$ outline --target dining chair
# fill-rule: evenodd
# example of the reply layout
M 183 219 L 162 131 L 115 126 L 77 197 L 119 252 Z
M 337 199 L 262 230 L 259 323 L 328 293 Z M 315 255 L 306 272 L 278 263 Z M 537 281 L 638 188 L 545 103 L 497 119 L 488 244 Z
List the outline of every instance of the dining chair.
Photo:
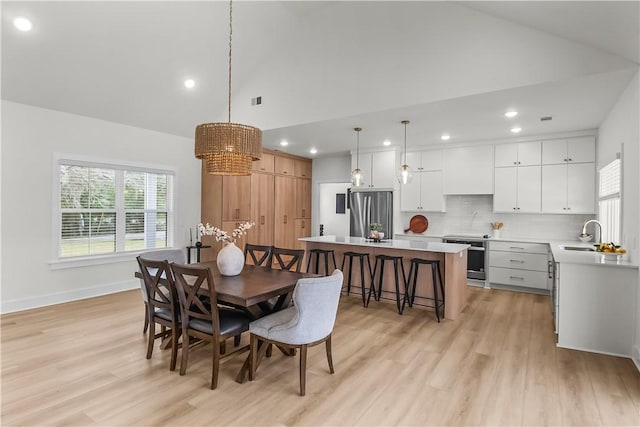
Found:
M 140 254 L 141 257 L 147 260 L 153 260 L 158 261 L 167 260 L 169 263 L 174 262 L 183 264 L 186 263 L 186 256 L 185 251 L 178 249 L 166 249 L 164 250 L 149 251 Z M 143 333 L 146 333 L 149 324 L 148 305 L 148 296 L 145 284 L 143 279 L 140 279 L 140 286 L 144 304 L 145 306 L 145 318 L 144 322 Z M 140 269 L 140 274 L 143 274 Z
M 173 263 L 171 268 L 175 277 L 177 291 L 180 304 L 183 342 L 181 355 L 180 376 L 186 373 L 190 341 L 192 337 L 212 344 L 212 370 L 211 389 L 215 389 L 217 385 L 220 360 L 240 352 L 248 350 L 250 346 L 239 347 L 230 352 L 221 354 L 221 343 L 228 338 L 238 336 L 249 329 L 249 318 L 243 313 L 237 310 L 230 310 L 219 308 L 217 304 L 206 304 L 197 296 L 203 292 L 207 292 L 211 302 L 216 301 L 217 297 L 212 274 L 210 268 L 194 267 Z
M 169 264 L 166 260 L 162 261 L 151 260 L 138 256 L 137 260 L 146 290 L 147 298 L 147 316 L 149 327 L 147 351 L 146 358 L 150 359 L 153 352 L 154 343 L 157 338 L 167 338 L 170 332 L 171 340 L 171 350 L 170 371 L 175 370 L 177 355 L 178 341 L 180 334 L 180 325 L 175 284 L 171 273 Z M 162 326 L 161 332 L 156 335 L 155 330 L 156 323 Z
M 306 368 L 307 348 L 325 342 L 326 352 L 330 373 L 334 373 L 331 349 L 331 336 L 335 322 L 343 279 L 343 273 L 337 269 L 330 276 L 299 279 L 293 293 L 294 305 L 284 310 L 263 317 L 250 323 L 250 345 L 251 349 L 250 360 L 249 380 L 254 381 L 256 372 L 258 359 L 265 352 L 269 344 L 291 349 L 300 349 L 300 364 L 299 368 L 300 384 L 300 395 L 305 396 L 306 380 Z
M 291 271 L 300 272 L 300 270 L 305 251 L 304 249 L 287 249 L 283 248 L 273 247 L 272 250 L 272 258 L 274 258 L 278 265 L 280 269 L 285 270 Z
M 268 246 L 251 244 L 247 243 L 244 250 L 245 260 L 246 264 L 249 260 L 250 256 L 252 265 L 259 266 L 269 267 L 269 269 L 271 265 L 272 253 L 272 246 Z

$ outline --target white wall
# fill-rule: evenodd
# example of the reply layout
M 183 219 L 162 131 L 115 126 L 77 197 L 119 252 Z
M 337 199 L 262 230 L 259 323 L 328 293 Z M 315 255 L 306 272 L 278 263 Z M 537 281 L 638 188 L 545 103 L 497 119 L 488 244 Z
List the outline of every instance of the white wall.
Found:
M 52 259 L 52 179 L 53 156 L 55 152 L 109 160 L 135 162 L 168 166 L 176 169 L 176 206 L 175 243 L 177 247 L 184 247 L 188 234 L 188 227 L 198 223 L 200 216 L 200 163 L 193 156 L 193 140 L 70 114 L 10 102 L 2 101 L 2 138 L 1 181 L 2 213 L 1 272 L 2 312 L 12 311 L 106 293 L 139 286 L 133 276 L 136 266 L 134 255 L 122 262 L 92 266 L 51 270 L 49 263 Z
M 319 183 L 319 206 L 318 223 L 324 225 L 324 235 L 349 236 L 350 218 L 349 210 L 345 209 L 345 213 L 336 213 L 336 194 L 341 193 L 347 195 L 347 191 L 351 186 L 351 182 L 346 183 Z M 345 208 L 347 203 L 345 198 Z
M 623 238 L 622 243 L 629 251 L 629 257 L 638 264 L 640 258 L 639 243 L 640 218 L 639 211 L 640 189 L 640 178 L 638 168 L 640 164 L 640 115 L 639 76 L 637 72 L 632 80 L 599 128 L 598 147 L 598 167 L 603 166 L 615 158 L 615 154 L 621 151 L 622 144 L 624 144 L 623 166 L 622 218 L 623 226 Z M 640 281 L 640 271 L 636 288 L 636 327 L 634 345 L 634 360 L 640 370 L 640 290 L 637 285 Z

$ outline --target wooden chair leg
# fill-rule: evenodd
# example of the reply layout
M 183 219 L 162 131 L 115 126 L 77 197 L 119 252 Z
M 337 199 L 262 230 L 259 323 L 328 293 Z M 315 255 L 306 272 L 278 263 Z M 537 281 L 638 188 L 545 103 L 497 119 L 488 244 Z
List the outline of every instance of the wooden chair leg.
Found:
M 152 355 L 155 337 L 155 322 L 150 322 L 148 338 L 148 342 L 146 358 L 150 359 Z
M 190 342 L 190 338 L 185 327 L 182 330 L 183 343 L 182 344 L 181 360 L 180 375 L 185 375 L 186 371 L 188 356 L 189 346 Z
M 144 324 L 143 333 L 146 333 L 148 329 L 149 325 L 149 314 L 148 305 L 149 304 L 145 303 L 145 319 Z
M 273 344 L 269 343 L 266 351 L 266 357 L 270 357 L 272 356 Z
M 300 351 L 300 395 L 305 397 L 306 379 L 306 370 L 307 348 L 307 344 L 301 346 Z
M 259 342 L 258 337 L 252 333 L 250 336 L 250 356 L 249 363 L 250 361 L 249 370 L 249 381 L 253 381 L 255 377 L 255 374 L 257 366 L 257 349 Z
M 172 333 L 171 346 L 172 344 L 171 352 L 170 371 L 174 371 L 176 366 L 177 358 L 178 341 L 179 333 L 178 329 L 175 327 L 173 328 L 172 329 Z
M 221 341 L 219 345 L 220 350 L 220 354 L 225 354 L 226 352 L 226 341 Z
M 220 346 L 218 342 L 214 339 L 213 343 L 212 372 L 211 388 L 212 390 L 217 388 L 218 376 L 220 361 Z
M 333 375 L 334 371 L 334 370 L 332 358 L 331 341 L 331 336 L 330 334 L 325 343 L 326 347 L 326 351 L 328 363 L 331 375 L 332 373 Z
M 234 347 L 238 347 L 240 345 L 241 339 L 241 334 L 234 336 Z

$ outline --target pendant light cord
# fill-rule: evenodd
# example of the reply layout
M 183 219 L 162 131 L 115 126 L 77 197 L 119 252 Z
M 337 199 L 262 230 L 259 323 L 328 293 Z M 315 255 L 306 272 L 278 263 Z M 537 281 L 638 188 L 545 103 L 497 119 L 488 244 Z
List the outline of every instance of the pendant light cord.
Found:
M 232 73 L 231 75 L 232 69 L 232 0 L 230 0 L 229 5 L 229 46 L 228 81 L 228 122 L 231 123 L 231 79 Z
M 404 165 L 408 164 L 407 163 L 406 159 L 407 151 L 406 140 L 407 142 L 407 123 L 404 123 Z
M 357 154 L 356 169 L 359 169 L 359 135 L 360 131 L 357 131 Z

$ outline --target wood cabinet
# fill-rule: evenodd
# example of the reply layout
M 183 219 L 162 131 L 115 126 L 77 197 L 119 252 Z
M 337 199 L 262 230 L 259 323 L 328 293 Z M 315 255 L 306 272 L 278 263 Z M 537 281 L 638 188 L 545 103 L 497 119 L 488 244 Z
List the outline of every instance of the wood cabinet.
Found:
M 473 146 L 445 149 L 443 155 L 443 193 L 449 195 L 489 194 L 493 194 L 494 190 L 494 150 L 492 145 L 482 145 L 480 146 Z
M 358 162 L 355 154 L 352 155 L 352 171 L 358 165 L 362 172 L 364 179 L 364 183 L 363 187 L 370 188 L 393 188 L 394 186 L 396 168 L 395 151 L 382 151 L 384 152 L 360 153 Z
M 311 180 L 307 179 L 299 179 L 295 178 L 295 193 L 296 209 L 295 218 L 305 218 L 307 219 L 311 218 Z
M 269 150 L 263 152 L 261 160 L 252 163 L 252 176 L 220 176 L 207 174 L 206 170 L 202 170 L 201 221 L 230 232 L 242 222 L 251 221 L 256 223 L 237 243 L 238 247 L 243 247 L 247 243 L 266 245 L 275 245 L 285 248 L 300 247 L 296 238 L 310 236 L 311 212 L 311 160 Z M 214 260 L 222 244 L 210 236 L 203 236 L 203 244 L 212 245 L 212 249 L 202 250 L 201 260 Z M 304 177 L 294 178 L 295 173 Z
M 251 181 L 250 176 L 222 176 L 222 193 L 225 202 L 222 206 L 222 220 L 227 221 L 238 220 L 249 221 L 251 217 L 251 213 L 250 209 L 251 203 Z
M 253 238 L 250 243 L 261 245 L 271 245 L 273 241 L 275 211 L 274 196 L 274 176 L 270 174 L 256 173 L 251 176 L 251 217 L 256 225 L 252 231 Z
M 295 200 L 292 196 L 295 191 L 295 183 L 293 178 L 281 176 L 275 176 L 275 204 L 274 239 L 274 245 L 283 248 L 291 248 L 295 243 Z
M 494 212 L 508 212 L 541 213 L 541 166 L 525 166 L 523 167 L 499 167 L 495 168 L 495 183 L 493 203 Z
M 275 156 L 275 173 L 282 175 L 294 176 L 294 172 L 295 162 L 293 158 L 280 156 Z
M 308 219 L 299 218 L 295 220 L 295 229 L 294 234 L 295 232 L 294 239 L 295 239 L 294 248 L 299 249 L 304 249 L 304 243 L 297 239 L 311 236 L 311 221 Z

